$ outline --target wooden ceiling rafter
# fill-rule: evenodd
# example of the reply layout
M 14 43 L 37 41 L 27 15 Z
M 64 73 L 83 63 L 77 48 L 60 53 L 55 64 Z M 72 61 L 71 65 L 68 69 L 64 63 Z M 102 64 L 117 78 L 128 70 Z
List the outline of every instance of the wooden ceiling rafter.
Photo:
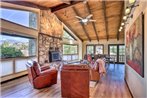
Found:
M 83 39 L 81 39 L 81 38 L 77 33 L 77 32 L 70 27 L 69 24 L 62 19 L 56 14 L 56 15 L 60 21 L 64 23 L 73 33 L 74 31 L 74 33 L 83 43 Z
M 84 25 L 85 24 L 80 23 L 84 32 L 87 37 L 90 42 L 91 40 L 91 39 Z M 76 7 L 72 7 L 76 15 L 76 16 L 80 16 L 78 12 L 75 8 Z
M 103 12 L 104 16 L 104 20 L 106 33 L 107 41 L 109 40 L 108 29 L 108 23 L 107 19 L 106 15 L 107 17 L 106 12 L 106 2 L 104 1 L 102 1 Z
M 121 25 L 122 20 L 124 11 L 124 2 L 123 2 L 121 10 L 120 20 L 117 33 L 117 40 L 121 39 L 120 38 L 120 34 L 119 29 Z
M 74 5 L 83 1 L 70 1 L 70 4 L 64 3 L 62 4 L 51 8 L 51 12 L 55 12 L 60 10 Z
M 25 1 L 13 1 L 7 0 L 9 1 L 3 0 L 1 1 L 4 2 L 18 5 L 25 6 L 29 7 L 38 8 L 42 10 L 48 10 L 50 8 L 42 6 L 29 2 Z
M 96 26 L 94 22 L 92 22 L 93 27 L 98 43 L 99 41 L 98 33 L 96 27 Z M 93 14 L 92 13 L 90 9 L 89 3 L 88 2 L 85 4 L 89 14 Z M 93 17 L 90 18 L 93 20 Z

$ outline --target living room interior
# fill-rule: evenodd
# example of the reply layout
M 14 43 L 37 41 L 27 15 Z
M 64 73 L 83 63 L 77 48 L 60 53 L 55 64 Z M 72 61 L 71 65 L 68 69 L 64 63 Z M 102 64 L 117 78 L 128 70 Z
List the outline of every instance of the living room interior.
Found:
M 1 0 L 0 3 L 1 7 L 0 10 L 1 14 L 0 16 L 1 22 L 0 47 L 0 80 L 1 84 L 0 91 L 0 97 L 5 98 L 48 98 L 46 97 L 55 98 L 147 98 L 147 59 L 147 43 L 147 0 L 78 0 L 5 0 Z

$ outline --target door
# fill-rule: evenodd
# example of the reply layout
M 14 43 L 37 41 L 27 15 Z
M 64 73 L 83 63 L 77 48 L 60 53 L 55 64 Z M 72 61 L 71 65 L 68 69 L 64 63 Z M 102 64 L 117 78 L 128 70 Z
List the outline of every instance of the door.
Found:
M 108 46 L 108 50 L 109 54 L 112 59 L 110 59 L 110 62 L 116 61 L 114 62 L 119 63 L 124 63 L 125 51 L 125 46 L 123 44 L 119 44 L 117 45 L 110 45 Z

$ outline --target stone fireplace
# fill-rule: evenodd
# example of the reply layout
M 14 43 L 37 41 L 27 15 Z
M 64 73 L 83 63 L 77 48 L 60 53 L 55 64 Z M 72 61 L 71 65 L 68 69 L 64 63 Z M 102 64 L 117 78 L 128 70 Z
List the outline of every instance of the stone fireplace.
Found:
M 38 60 L 40 64 L 42 64 L 46 61 L 50 62 L 49 59 L 50 55 L 49 57 L 49 51 L 59 51 L 60 53 L 61 58 L 62 56 L 62 41 L 63 27 L 62 23 L 59 21 L 55 14 L 51 13 L 51 11 L 49 10 L 41 10 L 40 15 L 40 31 L 38 39 Z

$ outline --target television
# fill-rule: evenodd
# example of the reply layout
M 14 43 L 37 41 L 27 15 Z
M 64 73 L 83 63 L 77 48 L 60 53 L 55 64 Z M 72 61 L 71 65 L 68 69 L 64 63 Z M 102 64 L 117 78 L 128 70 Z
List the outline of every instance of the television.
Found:
M 58 51 L 50 51 L 49 54 L 49 61 L 52 62 L 61 61 L 60 52 Z

